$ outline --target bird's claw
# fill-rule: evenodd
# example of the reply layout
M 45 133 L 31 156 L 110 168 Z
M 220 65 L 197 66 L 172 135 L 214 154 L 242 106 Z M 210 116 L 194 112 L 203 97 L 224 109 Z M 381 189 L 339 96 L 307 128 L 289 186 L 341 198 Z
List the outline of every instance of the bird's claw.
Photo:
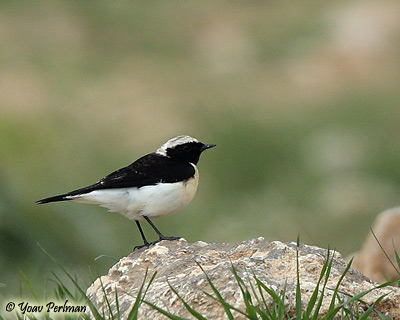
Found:
M 139 250 L 143 248 L 148 248 L 152 245 L 154 245 L 164 240 L 171 241 L 177 240 L 181 239 L 181 237 L 167 236 L 159 236 L 161 237 L 157 240 L 152 242 L 147 242 L 142 245 L 135 246 L 133 249 L 133 253 L 135 250 Z

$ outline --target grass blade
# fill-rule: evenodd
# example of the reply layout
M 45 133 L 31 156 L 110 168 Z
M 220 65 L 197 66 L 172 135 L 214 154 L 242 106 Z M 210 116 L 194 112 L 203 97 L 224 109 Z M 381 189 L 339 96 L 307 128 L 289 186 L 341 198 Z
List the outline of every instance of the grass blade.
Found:
M 39 299 L 29 280 L 26 276 L 22 271 L 23 270 L 19 270 L 20 273 L 28 287 L 30 292 L 31 292 L 36 301 L 39 302 Z
M 53 276 L 56 280 L 57 285 L 59 289 L 60 297 L 62 300 L 65 296 L 65 295 L 71 299 L 72 301 L 77 302 L 78 300 L 78 298 L 73 295 L 68 288 L 64 285 L 59 277 L 53 272 L 51 272 Z
M 302 309 L 301 292 L 300 281 L 299 260 L 299 253 L 300 239 L 298 235 L 297 239 L 296 254 L 296 275 L 297 279 L 296 288 L 296 317 L 297 319 L 301 319 Z
M 286 315 L 289 320 L 290 318 L 288 314 L 288 310 L 286 310 L 285 304 L 285 299 L 287 284 L 285 280 L 285 284 L 283 289 L 281 292 L 280 299 L 282 302 L 278 307 L 278 319 L 284 319 L 285 314 L 285 310 L 286 311 Z
M 338 296 L 339 288 L 345 276 L 349 270 L 353 261 L 354 258 L 353 257 L 347 265 L 344 271 L 340 277 L 338 281 L 334 290 L 334 291 L 330 305 L 329 310 L 334 310 L 335 308 L 334 309 L 336 299 Z M 339 310 L 339 309 L 334 313 L 336 314 Z M 333 255 L 334 257 L 334 254 Z
M 109 316 L 110 316 L 112 320 L 114 320 L 114 314 L 113 314 L 111 305 L 106 292 L 102 281 L 101 277 L 97 278 L 99 279 L 103 294 L 108 310 Z
M 255 311 L 260 315 L 263 320 L 265 319 L 266 320 L 268 319 L 267 315 L 267 311 L 265 307 L 267 305 L 263 303 L 264 299 L 262 301 L 257 292 L 251 281 L 248 276 L 248 282 L 255 298 L 256 298 L 258 304 Z M 253 270 L 252 270 L 254 281 L 256 277 Z M 261 294 L 262 298 L 264 297 Z
M 187 310 L 197 319 L 202 320 L 208 320 L 204 317 L 199 313 L 191 307 L 189 305 L 179 294 L 176 289 L 173 288 L 169 282 L 168 283 L 168 284 L 170 288 L 173 292 L 181 301 L 184 305 Z
M 116 286 L 115 288 L 115 300 L 116 304 L 117 318 L 119 320 L 121 320 L 120 309 L 118 297 L 118 291 Z
M 242 278 L 238 275 L 236 270 L 233 265 L 232 266 L 231 270 L 236 280 L 241 291 L 246 308 L 247 313 L 246 317 L 250 319 L 257 319 L 257 314 L 255 306 L 253 304 L 251 296 Z
M 147 301 L 142 301 L 145 303 L 162 314 L 169 318 L 173 320 L 189 320 L 175 315 L 174 315 L 167 311 Z
M 349 304 L 357 301 L 361 301 L 361 298 L 374 290 L 385 287 L 390 286 L 398 282 L 397 280 L 393 280 L 395 281 L 390 281 L 372 288 L 362 292 L 356 295 L 351 297 L 347 300 L 341 303 L 336 307 L 332 308 L 329 308 L 330 311 L 328 313 L 323 319 L 332 319 L 334 315 L 338 313 L 346 304 Z M 378 300 L 382 298 L 387 295 L 382 295 Z
M 394 244 L 394 240 L 392 238 L 392 243 L 396 259 L 397 264 L 400 269 L 400 258 L 398 253 L 396 249 Z
M 69 273 L 59 261 L 57 260 L 49 253 L 38 243 L 37 243 L 40 248 L 46 255 L 50 257 L 50 258 L 66 275 L 73 283 L 78 290 L 81 294 L 84 299 L 85 297 L 85 301 L 89 307 L 95 319 L 103 319 L 103 318 L 99 313 L 97 309 L 91 301 L 86 295 L 86 294 L 82 289 L 74 278 Z
M 257 287 L 259 294 L 261 298 L 261 300 L 260 305 L 262 302 L 263 308 L 267 316 L 271 319 L 272 317 L 272 311 L 271 311 L 269 306 L 264 296 L 263 290 L 259 283 L 261 282 L 256 276 L 253 271 L 253 276 L 256 282 Z
M 227 303 L 218 290 L 212 282 L 211 280 L 201 265 L 196 261 L 197 266 L 198 265 L 205 275 L 207 280 L 213 291 L 216 295 L 217 296 L 217 300 L 221 303 L 229 320 L 234 320 L 234 318 L 230 310 L 231 308 L 230 304 Z
M 304 318 L 309 320 L 310 316 L 312 320 L 316 320 L 318 316 L 324 298 L 324 294 L 325 290 L 329 277 L 333 262 L 333 258 L 330 257 L 330 251 L 328 247 L 326 260 L 321 270 L 320 275 L 315 288 L 308 304 Z M 323 278 L 325 278 L 318 301 L 318 304 L 317 301 L 321 282 Z M 313 316 L 311 317 L 311 312 L 314 310 Z
M 280 295 L 278 295 L 275 291 L 271 289 L 262 282 L 257 278 L 255 278 L 257 285 L 260 289 L 259 290 L 261 295 L 262 295 L 264 303 L 265 304 L 267 313 L 270 319 L 285 319 L 285 311 L 287 311 L 284 303 L 285 299 L 286 289 L 286 283 Z M 262 290 L 266 291 L 268 295 L 272 298 L 274 302 L 271 308 L 268 305 L 265 301 L 265 299 L 263 295 Z M 290 318 L 288 314 L 286 314 L 286 318 Z
M 243 315 L 244 316 L 246 316 L 246 313 L 239 309 L 233 306 L 224 300 L 223 301 L 226 305 L 227 308 L 229 308 L 229 310 L 232 310 L 237 312 Z M 222 304 L 222 303 L 218 298 L 213 296 L 209 293 L 203 290 L 202 291 L 203 293 L 210 298 Z
M 319 311 L 322 305 L 324 297 L 325 290 L 328 282 L 332 267 L 333 263 L 333 257 L 331 257 L 326 270 L 325 273 L 325 278 L 320 295 L 320 298 L 318 299 L 318 303 L 314 311 L 314 316 L 313 314 L 312 320 L 317 320 L 319 313 Z
M 134 305 L 131 310 L 128 316 L 127 320 L 137 320 L 138 316 L 138 311 L 140 306 L 142 302 L 147 302 L 143 300 L 150 286 L 154 280 L 157 274 L 155 271 L 149 282 L 143 294 L 143 290 L 147 276 L 148 272 L 148 268 L 146 268 L 146 270 L 144 278 L 140 288 L 139 289 Z
M 372 229 L 371 230 L 371 231 L 373 235 L 379 246 L 383 252 L 390 263 L 398 274 L 400 275 L 400 271 L 399 270 L 395 265 L 387 253 L 384 249 L 377 237 Z M 395 249 L 396 255 L 396 259 L 398 258 L 396 250 Z M 399 260 L 396 261 L 399 262 Z

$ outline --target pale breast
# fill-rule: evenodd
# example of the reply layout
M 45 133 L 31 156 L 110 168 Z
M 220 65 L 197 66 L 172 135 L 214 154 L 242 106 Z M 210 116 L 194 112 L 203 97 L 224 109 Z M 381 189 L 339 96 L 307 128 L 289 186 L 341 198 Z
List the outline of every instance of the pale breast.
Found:
M 193 166 L 195 170 L 195 174 L 194 177 L 188 180 L 184 183 L 184 187 L 182 191 L 182 194 L 184 206 L 188 205 L 192 200 L 197 190 L 198 185 L 199 181 L 199 173 L 197 168 L 194 164 Z
M 195 175 L 191 178 L 183 182 L 158 184 L 158 185 L 146 187 L 140 189 L 147 189 L 148 194 L 145 198 L 148 200 L 142 202 L 142 209 L 137 214 L 141 216 L 155 217 L 173 214 L 187 206 L 193 199 L 197 189 L 199 178 L 197 167 L 195 165 Z

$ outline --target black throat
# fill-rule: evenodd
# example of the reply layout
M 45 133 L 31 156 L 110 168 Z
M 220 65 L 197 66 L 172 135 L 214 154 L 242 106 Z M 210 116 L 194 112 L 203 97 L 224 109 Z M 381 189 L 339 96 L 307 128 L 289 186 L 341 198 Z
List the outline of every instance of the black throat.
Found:
M 167 151 L 167 156 L 168 156 L 173 159 L 181 161 L 188 162 L 192 163 L 196 165 L 198 162 L 201 154 L 204 149 L 204 145 L 202 143 L 198 142 L 191 142 L 180 145 L 179 145 L 173 148 L 168 148 Z

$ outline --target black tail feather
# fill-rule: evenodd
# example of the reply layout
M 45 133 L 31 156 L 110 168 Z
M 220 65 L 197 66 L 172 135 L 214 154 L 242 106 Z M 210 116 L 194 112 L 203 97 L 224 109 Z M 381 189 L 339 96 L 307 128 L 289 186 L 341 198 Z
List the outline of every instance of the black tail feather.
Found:
M 71 196 L 77 196 L 83 194 L 88 193 L 94 190 L 99 186 L 101 186 L 100 182 L 97 183 L 90 186 L 74 190 L 70 192 L 46 198 L 36 201 L 36 204 L 44 204 L 53 202 L 64 201 L 72 200 Z
M 52 202 L 65 201 L 70 200 L 70 198 L 67 198 L 67 195 L 69 194 L 61 194 L 63 195 L 59 195 L 46 198 L 36 201 L 36 204 L 44 204 Z

